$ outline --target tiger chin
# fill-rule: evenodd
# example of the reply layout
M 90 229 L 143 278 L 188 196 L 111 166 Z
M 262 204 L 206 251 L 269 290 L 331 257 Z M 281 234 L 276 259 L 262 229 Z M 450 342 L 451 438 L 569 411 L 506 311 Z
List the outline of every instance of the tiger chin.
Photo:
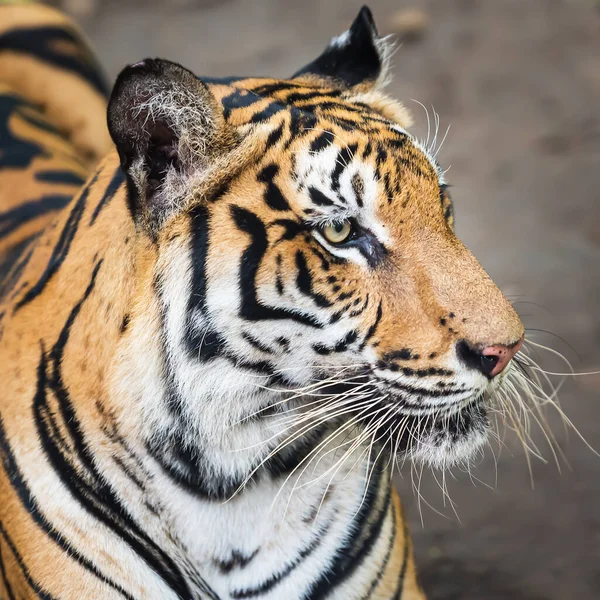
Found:
M 30 3 L 0 6 L 0 215 L 0 522 L 0 598 L 215 600 L 421 599 L 406 520 L 390 478 L 391 464 L 402 458 L 443 467 L 469 459 L 486 442 L 487 414 L 524 339 L 517 313 L 454 232 L 453 210 L 446 180 L 432 150 L 409 134 L 410 113 L 382 90 L 389 75 L 390 46 L 378 33 L 370 11 L 363 7 L 348 31 L 332 39 L 321 55 L 287 79 L 198 77 L 177 63 L 150 58 L 124 68 L 110 93 L 79 33 L 65 17 L 45 6 Z

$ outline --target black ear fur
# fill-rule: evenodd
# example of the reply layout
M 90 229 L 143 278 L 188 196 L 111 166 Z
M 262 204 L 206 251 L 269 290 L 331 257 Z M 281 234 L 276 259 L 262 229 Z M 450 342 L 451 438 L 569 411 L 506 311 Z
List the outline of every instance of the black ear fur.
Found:
M 371 11 L 367 6 L 363 6 L 348 31 L 333 39 L 322 54 L 315 60 L 294 74 L 294 78 L 312 75 L 324 79 L 328 79 L 345 87 L 351 87 L 369 82 L 374 83 L 381 75 L 385 60 L 383 47 Z
M 175 63 L 158 59 L 147 59 L 124 69 L 117 79 L 108 106 L 108 128 L 119 154 L 121 165 L 127 176 L 131 207 L 135 217 L 154 227 L 167 216 L 172 205 L 176 204 L 177 196 L 185 186 L 179 186 L 180 180 L 188 174 L 206 168 L 212 159 L 230 140 L 221 107 L 203 82 L 190 71 Z

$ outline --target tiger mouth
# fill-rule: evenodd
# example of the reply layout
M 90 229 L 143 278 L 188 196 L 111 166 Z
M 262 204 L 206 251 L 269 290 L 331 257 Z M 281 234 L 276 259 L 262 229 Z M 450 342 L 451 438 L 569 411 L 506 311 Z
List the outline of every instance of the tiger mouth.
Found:
M 448 411 L 448 417 L 441 416 L 437 418 L 432 425 L 431 432 L 442 436 L 446 438 L 450 436 L 451 440 L 456 442 L 470 435 L 475 431 L 483 431 L 487 429 L 488 421 L 488 413 L 485 400 L 482 395 L 469 402 L 465 403 L 457 409 Z
M 362 419 L 363 427 L 373 429 L 384 444 L 387 444 L 392 454 L 424 461 L 434 466 L 448 466 L 457 462 L 469 459 L 487 440 L 487 432 L 489 428 L 488 411 L 484 394 L 479 394 L 474 398 L 445 406 L 439 411 L 422 411 L 399 408 L 394 417 L 378 426 L 376 417 L 368 416 Z
M 479 449 L 487 439 L 489 390 L 462 390 L 458 393 L 437 393 L 426 401 L 418 394 L 407 394 L 406 386 L 389 386 L 387 381 L 381 380 L 363 371 L 346 383 L 333 382 L 319 388 L 317 401 L 310 393 L 306 397 L 297 395 L 290 405 L 276 404 L 268 414 L 281 416 L 289 407 L 301 408 L 305 402 L 304 423 L 315 405 L 331 405 L 331 425 L 337 427 L 349 421 L 354 421 L 363 433 L 358 435 L 368 442 L 375 439 L 375 445 L 383 448 L 385 452 L 397 457 L 417 459 L 438 466 L 447 466 L 467 459 Z M 315 420 L 320 427 L 327 427 L 325 415 L 318 407 Z M 354 411 L 352 395 L 362 389 L 364 396 L 355 396 L 358 408 Z M 336 403 L 339 399 L 342 403 L 338 413 Z M 267 415 L 263 408 L 262 415 Z

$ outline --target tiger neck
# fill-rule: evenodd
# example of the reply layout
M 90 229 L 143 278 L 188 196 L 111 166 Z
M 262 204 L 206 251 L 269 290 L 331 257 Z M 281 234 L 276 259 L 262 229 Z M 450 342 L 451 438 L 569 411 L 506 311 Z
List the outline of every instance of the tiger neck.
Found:
M 129 361 L 120 361 L 114 372 L 111 398 L 119 403 L 112 430 L 126 432 L 128 448 L 112 448 L 109 453 L 119 452 L 133 474 L 113 472 L 137 519 L 143 520 L 168 552 L 191 564 L 222 597 L 229 598 L 233 592 L 260 588 L 260 581 L 271 581 L 271 576 L 298 564 L 298 571 L 290 580 L 296 590 L 309 588 L 317 574 L 325 572 L 333 557 L 350 547 L 366 522 L 381 524 L 389 515 L 390 476 L 365 460 L 364 447 L 357 447 L 345 457 L 335 450 L 340 438 L 327 438 L 340 423 L 329 423 L 270 455 L 286 437 L 269 418 L 242 419 L 281 398 L 278 393 L 256 392 L 256 375 L 239 373 L 225 358 L 183 368 L 184 360 L 168 361 L 165 356 L 177 356 L 176 345 L 167 351 L 152 340 L 169 338 L 156 332 L 165 322 L 158 319 L 132 321 L 130 335 L 136 346 L 122 349 Z M 187 387 L 179 381 L 191 372 L 198 385 Z M 131 476 L 144 483 L 132 497 Z M 226 380 L 225 388 L 216 384 Z
M 301 458 L 290 464 L 280 463 L 277 468 L 264 468 L 243 490 L 226 483 L 202 482 L 200 475 L 217 479 L 222 475 L 215 466 L 201 461 L 221 457 L 220 449 L 196 448 L 202 455 L 195 456 L 187 467 L 197 469 L 193 477 L 180 466 L 194 454 L 190 448 L 169 448 L 170 454 L 178 460 L 170 464 L 142 439 L 129 435 L 124 444 L 116 442 L 109 451 L 126 468 L 112 469 L 112 483 L 121 493 L 133 515 L 168 554 L 202 576 L 220 598 L 250 597 L 254 591 L 264 590 L 264 598 L 280 598 L 281 589 L 276 584 L 283 573 L 295 599 L 300 590 L 307 590 L 314 585 L 329 590 L 329 578 L 338 568 L 334 557 L 350 555 L 348 571 L 360 564 L 362 554 L 356 550 L 369 542 L 365 532 L 378 530 L 393 519 L 390 501 L 390 479 L 387 470 L 364 461 L 363 448 L 347 456 L 342 464 L 333 449 L 323 445 L 321 459 L 304 469 Z M 317 440 L 309 442 L 300 452 L 301 457 L 308 457 Z M 374 560 L 369 566 L 355 568 L 378 569 L 378 562 Z M 325 439 L 330 432 L 327 428 L 315 439 Z M 115 421 L 113 431 L 121 431 L 121 425 Z M 132 479 L 142 484 L 132 487 Z

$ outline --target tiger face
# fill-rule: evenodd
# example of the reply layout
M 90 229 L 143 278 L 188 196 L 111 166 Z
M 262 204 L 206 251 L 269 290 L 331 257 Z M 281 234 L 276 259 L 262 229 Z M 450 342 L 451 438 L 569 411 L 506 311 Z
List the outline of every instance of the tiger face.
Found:
M 178 65 L 150 59 L 125 68 L 117 81 L 109 107 L 109 127 L 127 177 L 131 211 L 137 227 L 137 252 L 144 274 L 121 361 L 127 376 L 119 377 L 144 397 L 148 443 L 163 463 L 191 484 L 195 469 L 218 471 L 237 482 L 285 439 L 291 439 L 280 455 L 284 461 L 311 435 L 343 422 L 389 444 L 390 452 L 444 465 L 466 458 L 485 441 L 487 401 L 522 342 L 524 330 L 514 309 L 453 231 L 452 206 L 443 172 L 433 157 L 406 129 L 410 121 L 404 108 L 381 92 L 389 52 L 365 9 L 347 32 L 334 39 L 319 58 L 289 79 L 202 80 Z

